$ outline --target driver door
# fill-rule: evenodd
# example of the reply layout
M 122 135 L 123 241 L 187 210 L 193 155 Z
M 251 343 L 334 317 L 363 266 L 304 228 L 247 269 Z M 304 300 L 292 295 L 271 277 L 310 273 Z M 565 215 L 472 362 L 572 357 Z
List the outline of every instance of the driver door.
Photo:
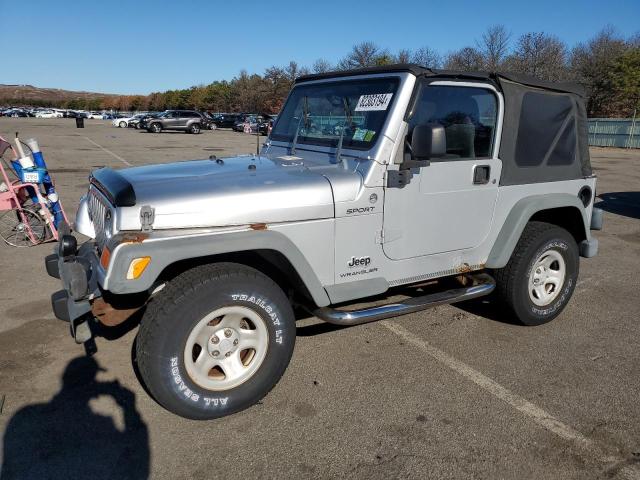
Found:
M 446 138 L 446 154 L 439 158 L 431 158 L 429 165 L 413 170 L 413 178 L 402 188 L 387 187 L 385 192 L 383 249 L 387 257 L 397 260 L 470 249 L 479 246 L 490 231 L 497 194 L 502 162 L 497 157 L 496 134 L 500 103 L 498 94 L 488 86 L 440 82 L 436 84 L 423 83 L 409 120 L 409 139 L 414 125 L 432 123 L 443 125 Z

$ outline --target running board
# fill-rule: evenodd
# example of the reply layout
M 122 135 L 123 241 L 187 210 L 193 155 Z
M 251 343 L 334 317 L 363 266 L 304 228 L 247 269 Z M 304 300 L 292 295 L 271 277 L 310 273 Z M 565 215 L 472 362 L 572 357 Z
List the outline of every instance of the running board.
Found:
M 329 323 L 345 326 L 357 325 L 415 312 L 439 305 L 459 302 L 476 298 L 490 294 L 495 289 L 495 281 L 489 274 L 470 275 L 474 282 L 474 286 L 457 288 L 418 297 L 410 298 L 401 302 L 352 311 L 347 311 L 324 307 L 315 310 L 312 314 Z

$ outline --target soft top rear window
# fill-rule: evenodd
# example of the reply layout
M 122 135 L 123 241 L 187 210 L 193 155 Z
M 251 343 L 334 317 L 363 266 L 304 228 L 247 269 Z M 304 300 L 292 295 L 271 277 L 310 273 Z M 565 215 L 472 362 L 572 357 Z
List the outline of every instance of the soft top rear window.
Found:
M 572 102 L 569 96 L 536 92 L 527 92 L 523 96 L 518 133 L 515 159 L 517 164 L 522 167 L 531 167 L 541 165 L 546 158 L 548 158 L 547 165 L 568 165 L 573 163 L 575 154 L 575 140 L 576 136 Z

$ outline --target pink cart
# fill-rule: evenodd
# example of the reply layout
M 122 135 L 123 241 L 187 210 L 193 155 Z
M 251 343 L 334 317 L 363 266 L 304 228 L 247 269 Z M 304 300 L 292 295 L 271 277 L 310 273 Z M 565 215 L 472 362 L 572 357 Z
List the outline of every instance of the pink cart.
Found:
M 54 219 L 49 207 L 49 203 L 42 192 L 40 184 L 22 182 L 15 174 L 12 168 L 3 155 L 8 149 L 12 151 L 14 159 L 18 158 L 16 151 L 4 138 L 0 137 L 0 236 L 6 244 L 18 247 L 25 247 L 35 245 L 51 240 L 58 240 L 60 234 L 54 224 Z M 68 224 L 67 216 L 62 209 L 63 220 Z

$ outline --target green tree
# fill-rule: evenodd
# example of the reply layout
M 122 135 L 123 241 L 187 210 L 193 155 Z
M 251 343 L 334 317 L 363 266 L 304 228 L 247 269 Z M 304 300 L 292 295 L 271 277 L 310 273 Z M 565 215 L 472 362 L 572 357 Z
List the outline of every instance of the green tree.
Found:
M 612 83 L 614 90 L 616 100 L 617 114 L 621 116 L 631 116 L 640 106 L 640 47 L 631 48 L 620 56 L 618 58 L 614 64 L 611 73 Z

